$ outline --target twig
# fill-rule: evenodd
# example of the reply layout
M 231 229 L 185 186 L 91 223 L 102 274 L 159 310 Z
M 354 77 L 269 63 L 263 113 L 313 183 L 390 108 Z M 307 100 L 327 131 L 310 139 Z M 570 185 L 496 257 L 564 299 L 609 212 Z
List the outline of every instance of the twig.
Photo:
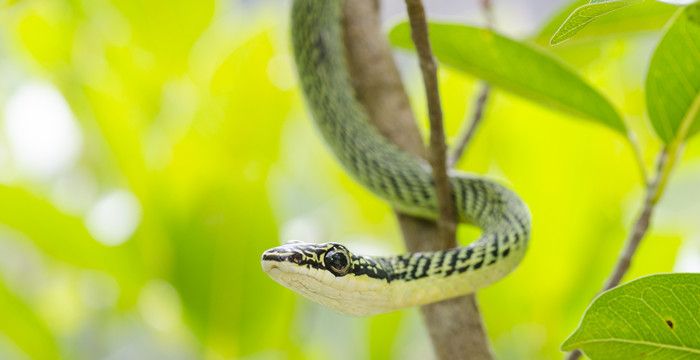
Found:
M 617 286 L 629 268 L 633 255 L 648 229 L 654 207 L 663 195 L 676 162 L 680 157 L 692 124 L 700 113 L 700 96 L 692 104 L 681 121 L 673 139 L 663 148 L 657 159 L 656 173 L 654 179 L 647 186 L 647 193 L 642 211 L 629 238 L 627 245 L 620 257 L 612 274 L 606 283 L 604 288 L 601 292 Z M 574 350 L 566 359 L 575 360 L 582 356 L 579 350 Z M 635 149 L 637 156 L 641 160 L 641 152 Z M 635 143 L 632 137 L 630 142 Z
M 495 19 L 492 7 L 492 1 L 490 0 L 481 0 L 480 3 L 481 8 L 486 21 L 486 26 L 489 28 L 493 28 L 493 27 L 495 23 Z
M 448 163 L 450 167 L 454 167 L 465 153 L 478 127 L 482 120 L 487 101 L 489 97 L 491 88 L 488 83 L 484 82 L 477 97 L 472 114 L 469 121 L 465 122 L 465 128 L 461 131 L 457 141 L 453 147 Z
M 344 10 L 344 24 L 346 53 L 356 95 L 367 111 L 370 122 L 378 128 L 381 133 L 402 149 L 417 156 L 425 158 L 425 148 L 397 69 L 393 61 L 391 50 L 381 31 L 376 0 L 372 1 L 345 1 Z M 474 294 L 423 306 L 421 310 L 438 359 L 458 359 L 468 357 L 474 360 L 487 360 L 493 358 Z M 407 249 L 412 252 L 452 248 L 457 245 L 455 241 L 444 243 L 440 237 L 435 223 L 395 212 L 400 226 Z
M 471 115 L 464 128 L 461 132 L 455 144 L 448 159 L 448 165 L 453 168 L 464 155 L 483 117 L 486 104 L 490 95 L 491 87 L 487 82 L 483 82 L 480 90 L 474 105 L 474 110 Z M 493 28 L 495 22 L 495 18 L 492 9 L 492 2 L 489 0 L 481 0 L 480 3 L 483 15 L 484 15 L 487 28 Z
M 405 0 L 411 27 L 411 35 L 418 55 L 424 83 L 430 122 L 430 135 L 429 158 L 435 184 L 439 214 L 437 221 L 439 230 L 444 242 L 454 241 L 456 228 L 454 204 L 451 197 L 452 192 L 447 173 L 446 150 L 442 111 L 440 101 L 437 76 L 437 65 L 433 56 L 428 35 L 428 31 L 424 8 L 421 0 Z
M 665 147 L 658 155 L 656 165 L 656 172 L 654 178 L 647 184 L 645 197 L 641 212 L 638 216 L 632 229 L 627 238 L 625 247 L 619 256 L 613 271 L 605 283 L 604 287 L 598 294 L 613 288 L 620 284 L 620 282 L 631 266 L 632 260 L 642 240 L 648 231 L 652 215 L 659 198 L 665 184 L 664 179 L 668 177 L 668 172 L 673 165 L 673 161 L 668 161 L 669 157 L 675 158 L 680 150 L 673 150 L 669 154 L 669 148 Z M 582 354 L 580 350 L 575 350 L 568 355 L 567 360 L 577 360 Z
M 617 260 L 616 265 L 612 273 L 606 282 L 604 287 L 601 292 L 611 289 L 619 284 L 623 277 L 630 267 L 632 259 L 641 241 L 647 232 L 652 214 L 656 204 L 654 198 L 659 188 L 662 173 L 667 163 L 668 154 L 665 147 L 658 156 L 656 168 L 657 174 L 650 184 L 648 184 L 645 198 L 642 209 L 626 242 L 625 248 Z

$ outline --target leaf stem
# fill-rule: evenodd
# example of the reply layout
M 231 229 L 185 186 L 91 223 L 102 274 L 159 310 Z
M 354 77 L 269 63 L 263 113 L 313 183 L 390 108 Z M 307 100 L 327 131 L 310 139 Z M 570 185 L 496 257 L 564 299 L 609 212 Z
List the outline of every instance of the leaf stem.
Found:
M 695 98 L 688 111 L 685 115 L 681 122 L 675 137 L 667 146 L 670 156 L 668 165 L 660 175 L 660 183 L 657 190 L 652 199 L 654 203 L 659 201 L 668 182 L 671 172 L 674 167 L 676 162 L 683 150 L 684 143 L 688 136 L 691 126 L 700 113 L 700 94 L 695 97 Z
M 634 132 L 628 130 L 626 138 L 631 147 L 640 175 L 645 186 L 648 186 L 650 181 L 648 172 L 647 172 L 642 153 L 641 148 Z

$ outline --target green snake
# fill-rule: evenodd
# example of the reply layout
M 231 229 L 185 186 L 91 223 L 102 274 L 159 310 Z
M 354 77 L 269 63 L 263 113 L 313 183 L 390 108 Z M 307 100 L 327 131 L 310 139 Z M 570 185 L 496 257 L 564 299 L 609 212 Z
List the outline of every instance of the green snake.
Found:
M 530 214 L 525 204 L 516 194 L 495 182 L 479 176 L 451 171 L 449 180 L 459 221 L 476 225 L 482 230 L 482 236 L 467 246 L 442 251 L 409 253 L 390 257 L 366 256 L 354 254 L 341 244 L 333 243 L 316 244 L 294 242 L 267 250 L 262 256 L 262 269 L 277 282 L 314 301 L 346 314 L 369 315 L 435 302 L 474 292 L 495 282 L 513 270 L 524 257 L 530 234 Z M 294 0 L 291 25 L 293 46 L 299 79 L 318 129 L 344 168 L 359 182 L 399 211 L 422 218 L 435 219 L 437 212 L 436 193 L 430 167 L 422 160 L 402 151 L 383 137 L 368 121 L 368 116 L 355 97 L 345 60 L 341 22 L 342 0 Z

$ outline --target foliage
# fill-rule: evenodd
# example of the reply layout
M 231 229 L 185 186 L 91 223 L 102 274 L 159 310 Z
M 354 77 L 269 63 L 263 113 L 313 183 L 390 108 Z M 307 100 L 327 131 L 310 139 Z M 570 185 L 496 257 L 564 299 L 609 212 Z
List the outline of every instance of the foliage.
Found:
M 618 38 L 625 35 L 636 35 L 651 31 L 657 31 L 663 27 L 677 10 L 676 6 L 652 0 L 642 1 L 615 1 L 621 3 L 633 3 L 635 6 L 627 6 L 620 11 L 607 12 L 602 16 L 596 16 L 586 23 L 581 23 L 575 29 L 575 33 L 567 32 L 574 37 L 569 37 L 557 43 L 557 47 L 564 47 L 583 43 L 590 40 L 596 43 L 605 38 Z M 610 6 L 603 2 L 599 5 L 591 1 L 583 0 L 578 0 L 572 2 L 548 20 L 536 37 L 537 44 L 549 45 L 557 32 L 578 8 L 593 8 L 588 10 L 596 12 Z
M 430 29 L 432 46 L 436 56 L 441 62 L 541 103 L 563 103 L 572 112 L 581 114 L 601 107 L 581 100 L 585 99 L 605 105 L 615 117 L 589 116 L 623 133 L 627 130 L 608 101 L 575 75 L 573 71 L 559 65 L 556 61 L 531 47 L 486 30 L 467 26 L 432 23 Z M 650 188 L 651 206 L 655 205 L 663 193 L 671 171 L 684 141 L 700 129 L 700 92 L 700 55 L 699 44 L 700 30 L 700 5 L 691 5 L 679 11 L 654 53 L 647 76 L 646 93 L 649 118 L 661 140 L 668 144 L 664 151 L 669 160 L 660 163 L 659 172 L 651 182 L 657 188 Z M 575 333 L 564 345 L 564 350 L 575 350 L 578 345 L 594 358 L 632 358 L 651 354 L 644 344 L 660 334 L 658 326 L 643 338 L 632 338 L 642 349 L 621 345 L 605 340 L 626 331 L 607 323 L 603 328 L 594 326 L 583 336 L 584 330 Z M 553 44 L 564 41 L 598 17 L 639 1 L 592 1 L 587 5 L 576 8 L 551 38 Z M 411 49 L 410 29 L 407 23 L 401 23 L 390 30 L 390 40 L 399 47 Z M 629 322 L 633 332 L 635 326 L 628 312 L 621 316 L 623 322 Z M 658 350 L 659 359 L 672 354 Z M 690 329 L 688 334 L 697 335 L 700 329 Z M 612 315 L 608 314 L 602 321 L 609 321 Z M 597 309 L 595 301 L 591 309 Z
M 695 341 L 700 333 L 700 327 L 693 309 L 698 301 L 695 296 L 700 288 L 700 278 L 695 274 L 679 274 L 645 278 L 606 292 L 593 302 L 583 319 L 580 328 L 562 345 L 565 350 L 580 348 L 593 359 L 623 359 L 640 357 L 656 359 L 662 359 L 700 354 L 700 344 Z M 667 31 L 654 53 L 647 75 L 646 87 L 647 107 L 650 121 L 661 140 L 666 143 L 660 154 L 657 173 L 649 183 L 644 213 L 648 214 L 663 195 L 672 170 L 686 140 L 698 131 L 700 123 L 700 78 L 698 74 L 700 54 L 700 3 L 682 8 L 671 22 Z M 649 222 L 648 218 L 634 225 L 643 227 L 632 229 L 633 233 L 645 232 L 647 225 L 637 225 Z M 668 327 L 658 326 L 657 322 L 662 322 Z M 673 304 L 669 303 L 669 297 L 673 297 Z M 641 237 L 629 242 L 640 241 Z M 682 325 L 675 319 L 682 319 Z
M 646 98 L 649 116 L 651 122 L 659 137 L 666 143 L 674 141 L 683 141 L 697 133 L 700 127 L 700 4 L 685 7 L 677 16 L 659 44 L 652 58 L 647 76 L 646 89 Z
M 573 36 L 579 31 L 597 18 L 608 14 L 619 9 L 641 2 L 643 0 L 592 0 L 587 4 L 575 9 L 565 21 L 561 25 L 552 37 L 550 43 L 554 45 L 558 44 Z
M 581 348 L 593 359 L 628 359 L 632 358 L 661 359 L 691 357 L 700 355 L 700 274 L 661 274 L 641 278 L 601 294 L 588 308 L 578 329 L 564 343 L 562 347 L 566 350 Z
M 366 253 L 395 253 L 403 251 L 391 210 L 351 180 L 329 155 L 311 125 L 296 84 L 289 49 L 286 8 L 246 1 L 25 0 L 3 2 L 0 18 L 0 261 L 0 358 L 103 358 L 125 356 L 152 358 L 429 359 L 430 347 L 415 308 L 368 319 L 345 318 L 303 301 L 268 279 L 258 267 L 261 251 L 293 237 L 311 241 L 338 241 Z M 532 247 L 522 265 L 513 274 L 478 295 L 489 333 L 500 358 L 560 359 L 560 343 L 575 326 L 590 297 L 597 292 L 628 229 L 628 218 L 640 188 L 634 155 L 619 134 L 574 119 L 580 114 L 618 130 L 635 130 L 645 148 L 642 158 L 647 164 L 658 141 L 644 117 L 643 69 L 651 42 L 677 7 L 649 1 L 601 17 L 556 49 L 543 48 L 472 27 L 458 26 L 435 43 L 438 56 L 454 68 L 441 68 L 440 81 L 448 134 L 454 136 L 470 109 L 466 105 L 481 76 L 533 101 L 567 111 L 555 112 L 496 89 L 461 169 L 503 178 L 526 200 L 534 216 Z M 67 103 L 81 138 L 77 157 L 48 177 L 27 172 L 17 150 L 6 109 L 19 90 L 33 84 L 55 90 Z M 655 272 L 670 272 L 688 253 L 696 227 L 697 200 L 685 207 L 694 190 L 660 203 L 660 212 L 688 215 L 689 221 L 662 219 L 637 253 L 629 278 Z M 119 244 L 105 242 L 92 227 L 91 219 L 108 195 L 116 191 L 129 194 L 138 203 L 137 225 Z M 700 144 L 690 141 L 676 180 L 693 190 L 699 176 L 691 171 L 700 156 Z M 416 71 L 401 60 L 416 113 L 424 125 L 426 115 Z M 479 46 L 489 63 L 470 59 L 469 68 L 443 58 L 447 46 L 466 60 L 466 46 Z M 544 44 L 568 14 L 562 11 L 547 21 L 533 42 Z M 473 238 L 472 228 L 459 229 L 463 243 Z M 496 53 L 521 58 L 500 65 Z M 53 138 L 38 127 L 32 136 L 41 140 Z M 675 88 L 658 96 L 675 95 Z
M 551 56 L 534 48 L 510 39 L 489 30 L 461 25 L 431 23 L 429 30 L 431 37 L 431 45 L 436 56 L 441 62 L 480 78 L 517 94 L 603 124 L 624 133 L 626 130 L 621 118 L 608 100 L 578 76 L 574 71 Z M 409 25 L 405 22 L 394 27 L 388 34 L 392 43 L 401 48 L 412 48 Z

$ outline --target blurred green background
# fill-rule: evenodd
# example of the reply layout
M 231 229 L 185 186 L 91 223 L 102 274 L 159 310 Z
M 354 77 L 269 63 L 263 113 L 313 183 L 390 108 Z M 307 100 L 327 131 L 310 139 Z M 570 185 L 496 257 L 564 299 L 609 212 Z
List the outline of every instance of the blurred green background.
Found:
M 374 255 L 404 251 L 391 209 L 352 181 L 335 162 L 313 129 L 298 90 L 288 40 L 288 1 L 86 0 L 5 0 L 0 9 L 0 359 L 389 359 L 425 359 L 434 356 L 416 308 L 369 318 L 347 318 L 310 303 L 271 281 L 259 268 L 261 251 L 291 239 L 344 242 L 352 249 Z M 501 359 L 559 359 L 559 344 L 574 329 L 585 308 L 608 274 L 642 197 L 642 188 L 633 156 L 624 139 L 609 130 L 495 90 L 487 109 L 484 123 L 459 168 L 496 177 L 516 190 L 529 203 L 534 219 L 533 237 L 527 258 L 511 276 L 478 294 L 482 310 L 496 352 Z M 621 108 L 630 126 L 638 133 L 649 166 L 659 146 L 645 118 L 642 85 L 650 54 L 668 13 L 658 12 L 656 22 L 626 25 L 637 32 L 600 38 L 593 32 L 551 52 L 569 63 Z M 697 270 L 700 265 L 700 191 L 700 143 L 691 142 L 659 210 L 652 234 L 643 244 L 628 278 L 672 270 Z M 440 78 L 448 135 L 456 135 L 470 109 L 479 80 L 442 68 Z M 548 21 L 543 15 L 514 22 L 527 3 L 495 0 L 500 30 L 530 36 Z M 419 74 L 412 56 L 396 54 L 423 129 L 427 120 Z M 555 14 L 562 1 L 537 1 L 531 13 Z M 438 1 L 444 14 L 467 13 L 471 8 Z M 466 227 L 459 232 L 464 243 L 476 234 Z

